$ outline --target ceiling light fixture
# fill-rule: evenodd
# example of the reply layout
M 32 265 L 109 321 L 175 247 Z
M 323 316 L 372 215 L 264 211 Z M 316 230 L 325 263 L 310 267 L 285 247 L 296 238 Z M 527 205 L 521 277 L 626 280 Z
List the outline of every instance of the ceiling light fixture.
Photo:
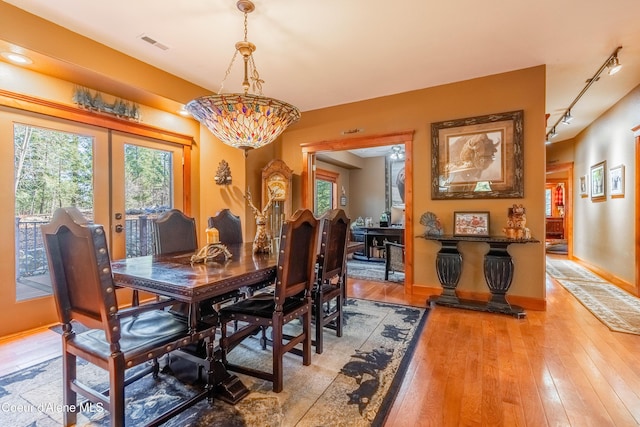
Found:
M 299 120 L 300 112 L 297 108 L 285 102 L 262 96 L 262 82 L 254 62 L 252 54 L 256 49 L 255 45 L 247 40 L 247 15 L 256 8 L 250 0 L 239 0 L 236 7 L 244 14 L 244 40 L 236 43 L 236 50 L 232 58 L 217 95 L 205 96 L 190 101 L 185 107 L 198 121 L 204 125 L 219 139 L 224 143 L 236 148 L 245 149 L 245 157 L 249 149 L 258 148 L 273 142 L 288 126 Z M 224 83 L 239 52 L 242 56 L 244 61 L 244 79 L 243 83 L 244 93 L 221 94 Z M 248 93 L 250 88 L 258 91 L 258 95 Z
M 619 71 L 621 67 L 618 58 L 618 53 L 622 48 L 622 46 L 618 46 L 597 71 L 592 78 L 588 79 L 585 86 L 582 90 L 554 124 L 546 135 L 546 141 L 548 141 L 555 136 L 557 136 L 556 130 L 556 126 L 561 123 L 568 124 L 573 118 L 571 115 L 571 110 L 578 101 L 586 92 L 594 82 L 598 81 L 601 75 L 605 69 L 609 68 L 609 74 L 612 75 Z
M 393 160 L 400 160 L 404 159 L 405 153 L 405 152 L 404 148 L 398 145 L 394 145 L 396 146 L 392 146 L 392 151 L 389 157 Z
M 18 53 L 12 52 L 1 52 L 0 55 L 10 61 L 17 64 L 21 65 L 25 65 L 32 64 L 33 62 L 30 58 L 24 55 Z

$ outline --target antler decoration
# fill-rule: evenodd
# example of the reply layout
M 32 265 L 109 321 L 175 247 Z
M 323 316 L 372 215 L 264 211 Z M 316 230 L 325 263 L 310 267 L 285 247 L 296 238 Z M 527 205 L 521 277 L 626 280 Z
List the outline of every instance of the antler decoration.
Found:
M 226 260 L 232 257 L 232 254 L 224 244 L 220 243 L 215 243 L 211 244 L 208 244 L 199 250 L 197 254 L 191 256 L 191 263 L 204 262 L 215 259 L 221 255 L 224 255 L 225 260 Z
M 271 248 L 269 238 L 266 231 L 267 216 L 267 212 L 271 205 L 274 197 L 273 190 L 269 189 L 268 201 L 264 208 L 260 211 L 253 203 L 250 190 L 248 187 L 245 197 L 254 214 L 257 228 L 253 244 L 253 249 L 254 253 L 269 253 Z

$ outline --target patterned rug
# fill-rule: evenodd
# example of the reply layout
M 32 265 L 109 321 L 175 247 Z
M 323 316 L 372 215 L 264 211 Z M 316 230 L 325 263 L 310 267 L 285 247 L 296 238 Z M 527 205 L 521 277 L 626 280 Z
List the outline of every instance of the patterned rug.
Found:
M 360 279 L 373 281 L 384 282 L 385 264 L 384 262 L 362 261 L 349 259 L 347 262 L 347 276 L 356 279 Z M 389 282 L 403 283 L 406 275 L 402 272 L 389 273 Z
M 566 260 L 547 259 L 546 265 L 548 274 L 554 278 L 573 295 L 595 316 L 613 331 L 640 335 L 640 299 L 628 293 L 598 276 L 574 262 Z
M 338 425 L 361 426 L 379 426 L 383 424 L 409 362 L 416 342 L 425 324 L 428 311 L 424 309 L 355 299 L 349 299 L 344 309 L 346 322 L 343 337 L 338 339 L 332 331 L 325 331 L 324 353 L 320 355 L 313 353 L 311 366 L 303 366 L 299 357 L 288 354 L 284 361 L 284 392 L 276 393 L 271 392 L 271 383 L 243 375 L 238 375 L 252 392 L 234 407 L 216 399 L 212 406 L 204 400 L 163 425 L 168 427 L 199 426 L 330 426 Z M 30 368 L 0 378 L 0 408 L 4 408 L 0 418 L 3 426 L 59 426 L 62 422 L 61 406 L 62 377 L 61 358 L 56 358 Z M 200 385 L 188 385 L 167 374 L 161 374 L 157 381 L 148 376 L 131 384 L 126 390 L 127 426 L 136 426 L 164 411 L 166 407 L 193 393 Z M 230 353 L 229 359 L 236 362 L 247 361 L 256 367 L 270 366 L 270 352 L 262 350 L 257 339 L 250 339 Z M 78 417 L 78 426 L 109 426 L 109 413 L 94 405 L 83 405 L 84 410 Z M 85 363 L 78 367 L 78 376 L 92 385 L 107 384 L 106 372 Z

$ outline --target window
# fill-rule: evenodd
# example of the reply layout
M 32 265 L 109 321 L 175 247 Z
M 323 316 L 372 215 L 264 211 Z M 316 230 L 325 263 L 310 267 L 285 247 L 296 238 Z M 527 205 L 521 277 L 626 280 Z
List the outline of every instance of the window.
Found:
M 338 173 L 327 170 L 319 169 L 316 172 L 315 187 L 314 210 L 314 214 L 319 217 L 329 210 L 337 208 L 337 182 L 339 175 Z

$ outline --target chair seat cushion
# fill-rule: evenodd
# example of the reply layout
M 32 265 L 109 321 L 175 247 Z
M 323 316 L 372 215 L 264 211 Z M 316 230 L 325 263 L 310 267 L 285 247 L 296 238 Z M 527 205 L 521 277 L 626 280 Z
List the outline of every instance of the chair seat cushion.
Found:
M 167 343 L 173 342 L 181 337 L 189 337 L 187 322 L 168 312 L 156 310 L 121 319 L 121 335 L 120 344 L 121 350 L 125 355 L 125 360 L 139 354 Z M 95 354 L 104 359 L 108 358 L 111 354 L 110 345 L 106 340 L 104 331 L 100 329 L 91 329 L 75 336 L 69 343 L 71 345 L 90 353 Z
M 220 312 L 221 317 L 228 318 L 235 314 L 239 314 L 250 315 L 263 318 L 272 318 L 275 308 L 275 300 L 273 294 L 269 293 L 262 293 L 222 308 Z M 294 310 L 306 303 L 305 297 L 296 297 L 286 298 L 283 307 L 283 312 L 286 313 Z

